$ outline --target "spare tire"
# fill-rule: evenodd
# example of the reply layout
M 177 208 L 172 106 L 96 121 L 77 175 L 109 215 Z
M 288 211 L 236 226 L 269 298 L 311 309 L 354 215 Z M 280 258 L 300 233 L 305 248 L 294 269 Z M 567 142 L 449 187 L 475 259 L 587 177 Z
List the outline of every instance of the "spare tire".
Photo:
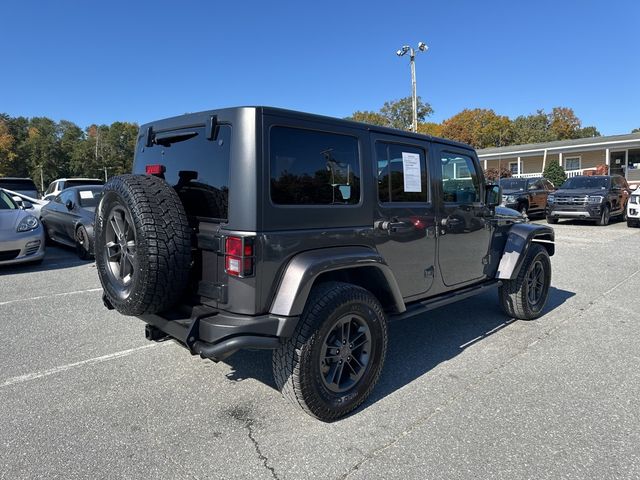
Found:
M 124 175 L 112 178 L 105 186 L 96 216 L 95 231 L 95 253 L 97 268 L 106 298 L 116 310 L 125 315 L 138 315 L 156 313 L 168 309 L 179 300 L 188 282 L 191 259 L 191 232 L 184 208 L 175 190 L 163 180 L 157 177 L 138 175 Z

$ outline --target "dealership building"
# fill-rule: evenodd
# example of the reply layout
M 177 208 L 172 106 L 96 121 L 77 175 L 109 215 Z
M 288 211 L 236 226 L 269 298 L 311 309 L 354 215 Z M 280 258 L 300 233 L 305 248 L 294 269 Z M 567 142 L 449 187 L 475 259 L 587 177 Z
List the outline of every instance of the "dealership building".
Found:
M 609 166 L 609 174 L 619 174 L 625 177 L 629 183 L 640 183 L 640 132 L 631 134 L 595 137 L 557 141 L 535 144 L 516 145 L 478 150 L 478 156 L 485 169 L 490 168 L 499 168 L 504 166 L 510 169 L 514 177 L 536 177 L 540 176 L 549 162 L 555 160 L 563 167 L 568 177 L 594 174 L 597 166 L 603 164 Z

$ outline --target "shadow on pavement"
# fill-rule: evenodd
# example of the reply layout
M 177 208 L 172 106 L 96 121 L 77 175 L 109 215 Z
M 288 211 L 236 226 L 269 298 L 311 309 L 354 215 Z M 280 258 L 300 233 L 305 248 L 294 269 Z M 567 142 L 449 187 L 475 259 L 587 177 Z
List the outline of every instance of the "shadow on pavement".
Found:
M 29 263 L 12 265 L 0 266 L 0 276 L 5 275 L 15 275 L 27 273 L 37 272 L 74 267 L 81 265 L 87 265 L 93 263 L 93 260 L 89 261 L 82 260 L 78 257 L 74 248 L 56 245 L 46 247 L 45 256 L 41 264 L 35 264 Z
M 385 364 L 378 384 L 362 408 L 366 408 L 428 372 L 439 364 L 452 358 L 461 353 L 468 347 L 492 335 L 515 321 L 505 316 L 499 306 L 496 292 L 489 292 L 412 318 L 389 323 L 389 342 Z M 240 351 L 224 361 L 233 369 L 226 375 L 229 380 L 239 381 L 249 378 L 258 380 L 271 387 L 276 388 L 271 369 L 271 351 Z M 545 314 L 555 309 L 575 295 L 575 293 L 551 287 Z

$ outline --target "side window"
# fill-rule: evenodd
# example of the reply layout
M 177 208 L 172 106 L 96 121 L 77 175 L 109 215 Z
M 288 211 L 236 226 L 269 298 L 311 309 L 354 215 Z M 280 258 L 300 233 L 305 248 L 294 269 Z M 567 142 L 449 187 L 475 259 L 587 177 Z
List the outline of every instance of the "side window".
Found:
M 378 186 L 378 198 L 381 203 L 396 202 L 428 202 L 428 188 L 426 162 L 426 157 L 423 149 L 407 145 L 384 142 L 376 142 L 375 152 L 376 158 Z
M 272 127 L 270 134 L 271 199 L 275 204 L 286 205 L 334 205 L 357 204 L 360 200 L 360 169 L 358 139 L 351 136 L 332 133 L 285 127 Z
M 75 202 L 73 191 L 64 191 L 56 198 L 59 198 L 59 203 L 65 204 L 70 200 Z
M 56 182 L 52 182 L 49 186 L 45 192 L 45 195 L 49 194 L 53 192 L 56 184 Z
M 452 203 L 467 203 L 480 202 L 480 189 L 478 175 L 472 158 L 466 155 L 458 154 L 447 152 L 442 152 L 441 156 L 442 174 L 442 192 L 444 201 Z

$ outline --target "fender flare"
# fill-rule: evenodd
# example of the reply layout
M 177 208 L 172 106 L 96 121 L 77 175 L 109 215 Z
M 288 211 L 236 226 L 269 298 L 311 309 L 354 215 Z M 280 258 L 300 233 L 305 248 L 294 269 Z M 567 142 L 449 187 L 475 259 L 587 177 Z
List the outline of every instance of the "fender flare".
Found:
M 555 251 L 555 234 L 552 228 L 547 226 L 527 223 L 520 223 L 511 226 L 495 278 L 510 280 L 516 278 L 522 265 L 527 252 L 532 242 L 543 244 L 548 251 L 550 256 L 554 255 Z
M 333 247 L 303 252 L 293 257 L 286 267 L 272 302 L 270 310 L 270 314 L 282 316 L 294 316 L 301 315 L 314 282 L 321 274 L 332 271 L 368 267 L 376 268 L 382 273 L 392 296 L 396 310 L 400 313 L 406 310 L 402 296 L 392 271 L 379 254 L 371 248 L 354 246 L 355 247 Z

